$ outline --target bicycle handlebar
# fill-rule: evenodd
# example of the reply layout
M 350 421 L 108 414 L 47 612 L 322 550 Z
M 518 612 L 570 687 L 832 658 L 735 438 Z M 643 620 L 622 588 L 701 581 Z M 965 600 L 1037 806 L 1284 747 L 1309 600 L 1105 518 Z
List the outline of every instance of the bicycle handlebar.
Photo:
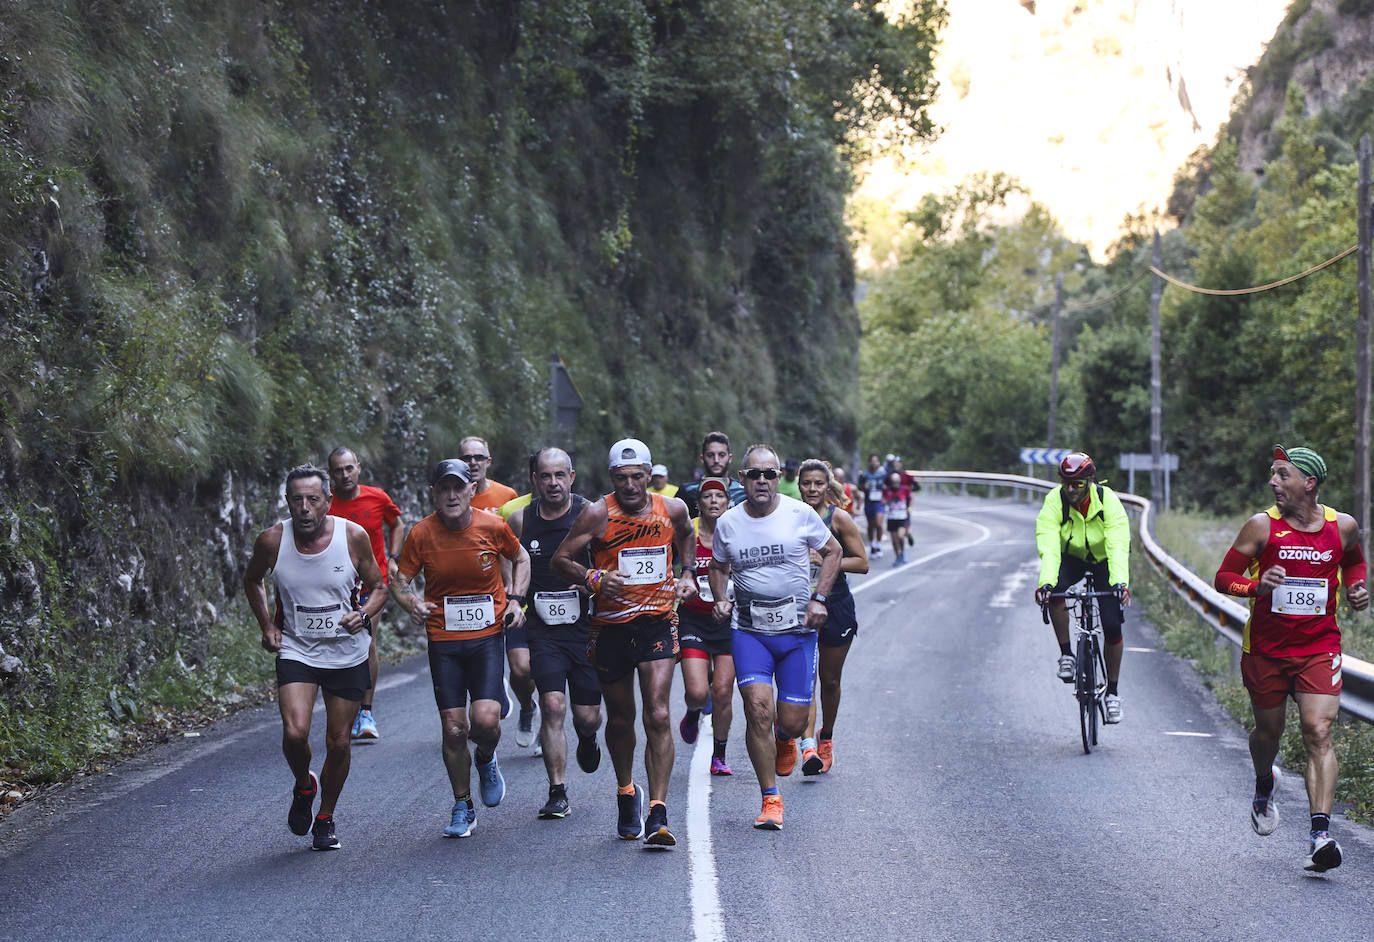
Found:
M 1120 601 L 1121 595 L 1115 590 L 1104 591 L 1098 590 L 1082 590 L 1070 589 L 1063 592 L 1053 592 L 1048 595 L 1045 601 L 1041 603 L 1042 622 L 1046 625 L 1050 623 L 1048 612 L 1049 608 L 1049 602 L 1055 600 L 1086 600 L 1096 598 L 1112 598 Z M 1122 616 L 1124 621 L 1124 610 Z

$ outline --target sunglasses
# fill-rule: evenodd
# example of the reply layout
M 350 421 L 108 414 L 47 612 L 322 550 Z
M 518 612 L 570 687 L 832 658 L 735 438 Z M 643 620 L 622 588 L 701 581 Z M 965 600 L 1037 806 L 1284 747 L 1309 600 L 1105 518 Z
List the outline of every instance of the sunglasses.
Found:
M 470 462 L 481 460 L 490 460 L 490 456 L 481 454 L 468 454 L 466 455 L 459 455 L 461 461 Z
M 780 474 L 779 470 L 775 468 L 750 468 L 742 471 L 743 476 L 749 480 L 756 481 L 761 477 L 770 481 L 777 479 Z

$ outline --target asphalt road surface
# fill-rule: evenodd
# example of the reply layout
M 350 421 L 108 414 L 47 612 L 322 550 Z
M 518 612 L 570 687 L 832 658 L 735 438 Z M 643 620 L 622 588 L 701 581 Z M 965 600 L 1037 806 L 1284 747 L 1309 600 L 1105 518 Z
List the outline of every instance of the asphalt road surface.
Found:
M 728 756 L 733 778 L 709 777 L 709 726 L 694 748 L 679 742 L 668 805 L 678 847 L 658 852 L 615 839 L 614 782 L 608 759 L 590 776 L 569 765 L 570 816 L 558 822 L 535 819 L 547 788 L 541 760 L 514 745 L 515 716 L 505 721 L 499 754 L 509 791 L 499 808 L 483 808 L 471 839 L 443 839 L 451 798 L 439 756 L 439 725 L 423 657 L 385 668 L 376 702 L 382 740 L 358 746 L 336 816 L 342 850 L 317 854 L 284 826 L 289 786 L 275 705 L 258 708 L 16 811 L 0 825 L 0 939 L 773 939 L 1363 939 L 1374 937 L 1374 841 L 1369 830 L 1339 818 L 1333 824 L 1347 863 L 1322 877 L 1302 871 L 1308 822 L 1299 774 L 1287 773 L 1280 793 L 1281 825 L 1273 837 L 1257 838 L 1247 823 L 1251 774 L 1242 733 L 1185 666 L 1164 652 L 1138 607 L 1128 614 L 1122 725 L 1102 729 L 1099 749 L 1083 755 L 1070 688 L 1053 677 L 1057 650 L 1031 599 L 1035 579 L 1034 506 L 1009 502 L 927 495 L 918 499 L 908 565 L 892 570 L 890 550 L 856 586 L 861 629 L 848 661 L 831 773 L 781 780 L 787 816 L 781 833 L 754 831 L 760 797 L 745 749 L 739 700 Z M 317 758 L 322 755 L 322 712 L 313 730 Z M 674 728 L 682 710 L 680 680 L 674 686 Z

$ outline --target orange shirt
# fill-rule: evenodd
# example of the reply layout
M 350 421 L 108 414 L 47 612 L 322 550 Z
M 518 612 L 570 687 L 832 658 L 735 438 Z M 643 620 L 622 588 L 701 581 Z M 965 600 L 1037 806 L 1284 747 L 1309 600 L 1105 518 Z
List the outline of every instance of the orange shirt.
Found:
M 630 579 L 619 594 L 600 593 L 593 598 L 592 621 L 599 624 L 623 622 L 645 615 L 667 615 L 672 612 L 675 599 L 673 569 L 673 545 L 675 530 L 663 496 L 649 493 L 650 505 L 641 515 L 628 515 L 620 507 L 614 495 L 606 495 L 607 521 L 605 534 L 592 542 L 594 567 L 623 573 Z
M 482 493 L 474 495 L 471 499 L 471 506 L 475 509 L 495 511 L 509 501 L 515 499 L 518 495 L 516 491 L 508 486 L 488 479 L 488 488 Z
M 519 541 L 503 519 L 490 511 L 474 510 L 469 526 L 461 530 L 451 530 L 434 514 L 424 517 L 407 535 L 399 563 L 399 572 L 411 579 L 422 572 L 425 579 L 424 600 L 437 606 L 426 621 L 427 636 L 432 641 L 477 639 L 500 634 L 507 599 L 498 556 L 514 559 L 519 555 Z
M 367 531 L 372 549 L 384 581 L 388 581 L 387 551 L 384 542 L 384 525 L 395 526 L 402 513 L 389 495 L 382 489 L 366 485 L 359 485 L 357 494 L 353 499 L 345 500 L 336 494 L 332 495 L 328 513 L 358 523 Z

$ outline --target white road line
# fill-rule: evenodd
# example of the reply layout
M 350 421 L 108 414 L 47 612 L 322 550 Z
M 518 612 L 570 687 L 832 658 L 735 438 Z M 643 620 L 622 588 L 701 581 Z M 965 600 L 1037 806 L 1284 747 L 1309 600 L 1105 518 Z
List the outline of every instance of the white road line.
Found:
M 981 544 L 990 538 L 992 534 L 989 529 L 973 521 L 931 512 L 923 512 L 918 515 L 972 527 L 982 532 L 974 541 L 945 548 L 916 559 L 903 566 L 894 568 L 884 573 L 866 579 L 857 585 L 850 586 L 852 593 L 856 594 L 909 569 L 937 558 Z
M 696 942 L 724 942 L 725 937 L 716 869 L 714 861 L 709 814 L 711 783 L 710 764 L 712 753 L 712 739 L 709 722 L 706 722 L 694 750 L 689 768 L 689 785 L 687 811 L 690 885 L 693 919 L 693 937 Z
M 1201 732 L 1185 731 L 1165 731 L 1164 734 L 1170 736 L 1197 738 L 1214 738 L 1214 734 Z

